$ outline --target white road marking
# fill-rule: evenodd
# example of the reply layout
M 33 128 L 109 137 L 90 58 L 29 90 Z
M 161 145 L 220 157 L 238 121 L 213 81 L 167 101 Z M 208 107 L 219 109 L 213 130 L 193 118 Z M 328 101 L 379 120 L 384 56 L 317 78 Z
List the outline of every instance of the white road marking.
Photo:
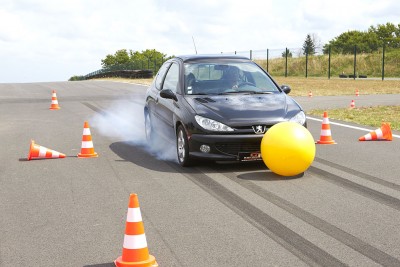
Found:
M 330 124 L 336 125 L 340 126 L 354 129 L 364 131 L 370 132 L 374 130 L 359 127 L 348 125 L 340 123 L 332 122 L 330 120 Z M 307 116 L 307 119 L 314 120 L 314 121 L 318 121 L 322 122 L 324 120 L 320 119 L 319 119 Z M 400 138 L 400 135 L 396 135 L 392 134 L 392 136 L 396 138 Z

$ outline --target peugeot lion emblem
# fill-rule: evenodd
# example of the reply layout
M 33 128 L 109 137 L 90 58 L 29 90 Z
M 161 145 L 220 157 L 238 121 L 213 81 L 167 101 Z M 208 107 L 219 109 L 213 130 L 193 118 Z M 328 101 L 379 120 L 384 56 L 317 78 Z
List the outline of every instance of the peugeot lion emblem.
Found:
M 254 130 L 255 134 L 264 134 L 266 130 L 266 126 L 258 125 L 256 126 L 252 126 L 253 130 Z

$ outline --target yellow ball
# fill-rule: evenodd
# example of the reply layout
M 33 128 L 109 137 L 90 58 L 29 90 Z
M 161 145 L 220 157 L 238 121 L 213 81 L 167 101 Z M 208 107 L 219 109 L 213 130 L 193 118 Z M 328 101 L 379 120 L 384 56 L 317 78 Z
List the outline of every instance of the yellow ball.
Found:
M 312 163 L 314 159 L 316 150 L 314 139 L 309 131 L 303 126 L 294 122 L 281 122 L 271 127 L 264 135 L 261 142 L 261 152 L 262 158 L 267 167 L 273 172 L 279 175 L 286 176 L 293 176 L 304 172 Z

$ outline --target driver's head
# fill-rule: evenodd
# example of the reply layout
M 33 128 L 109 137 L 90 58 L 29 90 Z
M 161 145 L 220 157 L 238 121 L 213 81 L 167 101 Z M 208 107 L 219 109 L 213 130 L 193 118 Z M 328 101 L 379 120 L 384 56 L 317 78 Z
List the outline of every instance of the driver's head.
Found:
M 239 73 L 239 69 L 237 67 L 233 66 L 231 66 L 228 70 L 227 68 L 226 76 L 228 80 L 234 82 L 238 81 L 240 77 Z

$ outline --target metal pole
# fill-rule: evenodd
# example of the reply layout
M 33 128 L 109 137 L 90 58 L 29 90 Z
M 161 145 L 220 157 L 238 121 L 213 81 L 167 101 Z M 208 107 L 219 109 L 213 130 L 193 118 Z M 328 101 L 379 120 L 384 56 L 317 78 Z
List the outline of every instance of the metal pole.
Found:
M 329 44 L 328 51 L 328 79 L 330 79 L 331 73 L 331 47 Z
M 252 50 L 250 50 L 250 60 L 252 60 Z
M 356 56 L 357 52 L 356 51 L 357 47 L 355 44 L 354 49 L 354 66 L 353 77 L 355 81 L 356 78 Z
M 288 56 L 288 50 L 286 47 L 285 52 L 285 77 L 287 77 L 287 70 Z
M 306 79 L 308 76 L 308 47 L 306 47 L 306 67 L 305 72 L 306 70 L 305 75 Z
M 267 72 L 269 72 L 269 49 L 267 49 Z
M 384 73 L 385 59 L 385 42 L 383 45 L 382 63 L 382 82 L 384 79 Z

